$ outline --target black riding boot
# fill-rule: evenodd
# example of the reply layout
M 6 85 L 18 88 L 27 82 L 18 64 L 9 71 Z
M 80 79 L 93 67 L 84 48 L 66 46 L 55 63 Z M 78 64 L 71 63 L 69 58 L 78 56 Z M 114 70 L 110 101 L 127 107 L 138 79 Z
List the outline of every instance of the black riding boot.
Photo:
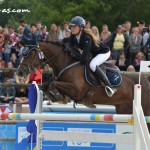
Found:
M 97 76 L 97 78 L 101 81 L 102 81 L 105 86 L 105 90 L 108 96 L 110 97 L 114 96 L 112 95 L 118 90 L 112 86 L 108 79 L 106 75 L 99 66 L 96 66 L 96 71 L 95 72 Z

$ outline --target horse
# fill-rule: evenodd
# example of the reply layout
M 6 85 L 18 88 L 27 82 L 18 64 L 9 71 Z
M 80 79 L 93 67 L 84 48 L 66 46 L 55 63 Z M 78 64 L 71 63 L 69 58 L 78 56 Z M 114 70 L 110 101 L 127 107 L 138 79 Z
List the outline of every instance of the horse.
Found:
M 49 88 L 53 87 L 57 89 L 64 97 L 66 100 L 66 95 L 72 99 L 76 103 L 80 103 L 84 105 L 88 106 L 88 101 L 91 105 L 91 101 L 95 107 L 95 104 L 114 105 L 116 106 L 116 112 L 119 114 L 132 114 L 132 107 L 134 90 L 134 84 L 138 84 L 139 78 L 138 74 L 131 74 L 121 73 L 122 79 L 121 84 L 117 87 L 117 91 L 112 97 L 108 97 L 106 94 L 103 86 L 98 87 L 94 85 L 94 86 L 90 85 L 86 80 L 84 74 L 84 65 L 79 62 L 76 62 L 71 55 L 64 51 L 64 45 L 53 42 L 39 42 L 38 46 L 27 54 L 20 63 L 20 65 L 18 68 L 18 72 L 28 72 L 32 68 L 46 63 L 50 65 L 53 69 L 55 77 L 55 80 L 51 82 Z M 141 75 L 142 95 L 141 102 L 144 113 L 144 115 L 149 116 L 150 114 L 150 108 L 149 110 L 150 104 L 150 84 L 147 78 L 143 75 Z M 89 73 L 95 78 L 96 78 L 93 72 Z M 43 91 L 45 92 L 49 90 L 48 89 Z

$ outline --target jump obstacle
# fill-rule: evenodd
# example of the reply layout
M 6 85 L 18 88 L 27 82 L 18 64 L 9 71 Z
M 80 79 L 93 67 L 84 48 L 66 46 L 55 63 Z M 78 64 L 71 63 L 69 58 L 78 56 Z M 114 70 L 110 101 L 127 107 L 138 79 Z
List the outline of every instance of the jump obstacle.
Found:
M 89 122 L 109 122 L 114 123 L 112 122 L 119 123 L 125 123 L 134 124 L 134 120 L 133 115 L 126 115 L 108 114 L 97 114 L 93 113 L 89 114 L 85 113 L 81 114 L 42 114 L 38 113 L 34 114 L 26 113 L 1 113 L 0 116 L 0 120 L 33 120 L 50 121 L 72 121 Z M 146 123 L 150 123 L 150 118 L 149 116 L 145 116 L 145 121 Z
M 37 120 L 37 134 L 38 132 L 37 141 L 37 150 L 41 150 L 41 144 L 40 140 L 42 139 L 49 140 L 65 141 L 69 140 L 83 142 L 93 142 L 120 143 L 133 144 L 134 146 L 134 150 L 140 150 L 141 145 L 139 144 L 144 143 L 145 149 L 145 150 L 149 150 L 150 148 L 150 138 L 148 130 L 146 124 L 150 122 L 150 118 L 148 117 L 144 117 L 143 112 L 141 106 L 141 85 L 135 85 L 134 90 L 133 112 L 133 115 L 119 115 L 111 114 L 107 115 L 103 114 L 80 114 L 75 115 L 75 114 L 71 115 L 67 114 L 41 114 L 42 110 L 39 98 L 40 99 L 41 92 L 39 89 L 38 94 L 38 98 L 37 107 L 36 114 L 31 114 L 9 113 L 2 113 L 0 114 L 1 120 L 6 120 L 10 119 L 15 120 L 28 120 L 32 119 Z M 53 131 L 41 130 L 40 127 L 41 123 L 40 120 L 63 121 L 72 121 L 77 122 L 75 121 L 92 122 L 98 122 L 102 121 L 109 122 L 120 122 L 118 123 L 125 122 L 133 124 L 134 124 L 134 131 L 133 135 L 131 134 L 122 135 L 118 134 L 91 133 L 83 133 L 79 132 L 77 133 L 71 132 Z
M 64 104 L 53 103 L 49 105 L 47 105 L 47 104 L 43 102 L 43 106 L 42 108 L 43 112 L 59 112 L 63 113 L 61 112 L 75 113 L 73 112 L 78 113 L 96 113 L 111 114 L 113 113 L 114 114 L 116 113 L 116 109 L 115 106 L 109 105 L 99 105 L 95 108 L 97 109 L 93 108 L 92 109 L 87 107 L 80 104 L 76 105 L 76 108 L 73 107 L 73 103 L 71 102 L 67 104 L 64 105 Z M 28 109 L 28 105 L 23 105 L 22 108 L 23 110 Z

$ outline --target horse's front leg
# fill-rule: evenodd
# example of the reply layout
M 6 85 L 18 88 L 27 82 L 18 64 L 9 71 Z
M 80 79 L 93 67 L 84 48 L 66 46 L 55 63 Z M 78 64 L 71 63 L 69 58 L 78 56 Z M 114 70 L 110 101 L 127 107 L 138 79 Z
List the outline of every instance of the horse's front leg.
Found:
M 61 94 L 63 93 L 58 92 L 58 91 L 54 86 L 47 84 L 43 84 L 42 87 L 42 89 L 47 98 L 51 101 L 48 102 L 48 104 L 51 104 L 51 102 L 57 102 L 63 104 L 67 104 L 69 100 L 69 97 L 66 95 Z
M 49 90 L 49 84 L 43 84 L 42 86 L 42 90 L 47 98 L 53 102 L 57 102 L 57 99 L 52 91 Z M 50 105 L 50 102 L 49 103 Z
M 79 98 L 79 94 L 80 92 L 81 91 L 77 90 L 76 89 L 72 83 L 59 81 L 52 81 L 50 85 L 50 90 L 55 88 L 63 95 L 67 95 L 72 98 L 78 99 Z M 65 102 L 66 100 L 66 98 L 68 97 L 64 96 Z

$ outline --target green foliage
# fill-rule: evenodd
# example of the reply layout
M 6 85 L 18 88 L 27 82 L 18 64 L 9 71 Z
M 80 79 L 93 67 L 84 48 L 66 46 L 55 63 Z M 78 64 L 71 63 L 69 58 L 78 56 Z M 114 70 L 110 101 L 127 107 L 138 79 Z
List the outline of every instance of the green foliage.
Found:
M 118 24 L 122 24 L 123 22 L 127 20 L 132 21 L 133 25 L 137 25 L 136 22 L 141 19 L 147 21 L 145 22 L 150 23 L 149 11 L 150 9 L 149 0 L 133 0 L 135 1 L 129 0 L 125 0 L 127 1 L 121 0 L 64 0 L 66 1 L 60 0 L 8 0 L 4 0 L 0 5 L 0 10 L 9 8 L 14 9 L 28 9 L 32 12 L 28 13 L 8 13 L 10 14 L 0 12 L 0 25 L 5 26 L 10 24 L 15 26 L 16 28 L 19 24 L 18 23 L 20 19 L 24 19 L 27 23 L 32 24 L 30 23 L 35 23 L 38 21 L 40 21 L 49 28 L 51 23 L 54 22 L 58 25 L 62 25 L 62 24 L 65 20 L 69 21 L 73 16 L 79 15 L 86 19 L 91 21 L 92 25 L 97 25 L 100 29 L 103 23 L 108 24 L 111 30 L 114 30 Z

